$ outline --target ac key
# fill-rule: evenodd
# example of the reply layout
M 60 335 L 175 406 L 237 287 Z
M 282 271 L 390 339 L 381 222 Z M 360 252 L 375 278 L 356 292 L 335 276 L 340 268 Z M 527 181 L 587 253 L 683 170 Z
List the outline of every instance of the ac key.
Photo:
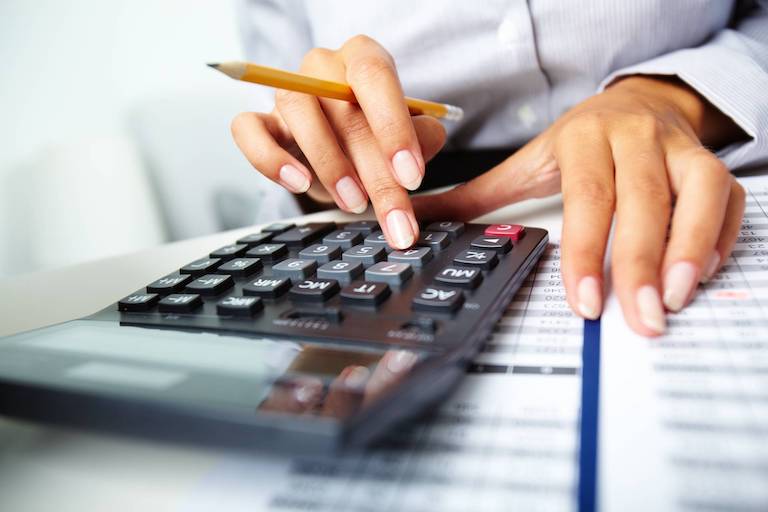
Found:
M 459 308 L 464 302 L 464 297 L 462 291 L 455 289 L 434 286 L 432 287 L 426 287 L 419 292 L 413 299 L 412 306 L 415 309 L 426 310 L 436 312 L 452 312 Z

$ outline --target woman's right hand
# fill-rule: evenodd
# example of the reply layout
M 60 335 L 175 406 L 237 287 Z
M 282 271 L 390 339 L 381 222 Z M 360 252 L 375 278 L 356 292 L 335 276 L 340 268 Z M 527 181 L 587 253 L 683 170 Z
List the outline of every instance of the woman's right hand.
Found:
M 407 191 L 418 188 L 424 175 L 425 163 L 437 153 L 445 142 L 445 131 L 439 120 L 426 116 L 410 116 L 393 59 L 381 45 L 366 36 L 354 36 L 336 51 L 316 47 L 305 56 L 300 72 L 319 78 L 349 83 L 359 104 L 282 90 L 276 92 L 274 110 L 270 113 L 241 113 L 233 120 L 232 131 L 235 141 L 248 160 L 259 172 L 294 193 L 307 193 L 319 202 L 334 202 L 343 210 L 360 214 L 367 209 L 369 197 L 388 243 L 395 248 L 407 248 L 415 242 L 419 230 Z

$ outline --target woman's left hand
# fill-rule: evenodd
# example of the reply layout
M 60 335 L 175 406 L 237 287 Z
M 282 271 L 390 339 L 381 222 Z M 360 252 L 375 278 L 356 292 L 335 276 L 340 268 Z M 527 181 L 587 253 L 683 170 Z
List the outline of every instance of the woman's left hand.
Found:
M 562 189 L 564 208 L 562 239 L 562 274 L 569 304 L 581 316 L 592 319 L 599 317 L 603 306 L 603 261 L 614 214 L 616 218 L 612 247 L 612 282 L 629 326 L 642 335 L 658 335 L 665 330 L 665 310 L 678 311 L 690 301 L 699 282 L 708 280 L 729 256 L 738 235 L 744 209 L 745 193 L 722 162 L 704 146 L 720 146 L 744 136 L 735 124 L 686 85 L 673 78 L 634 76 L 619 81 L 565 113 L 553 125 L 498 166 L 466 184 L 441 194 L 413 198 L 418 218 L 468 220 L 515 201 L 549 195 Z

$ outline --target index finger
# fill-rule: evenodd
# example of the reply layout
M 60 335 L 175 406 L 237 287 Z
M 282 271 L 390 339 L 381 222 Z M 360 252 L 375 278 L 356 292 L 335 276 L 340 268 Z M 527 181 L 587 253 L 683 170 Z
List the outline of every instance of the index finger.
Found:
M 349 40 L 340 50 L 346 69 L 346 79 L 352 89 L 385 158 L 390 164 L 392 173 L 399 184 L 410 190 L 415 190 L 421 183 L 425 169 L 425 163 L 397 73 L 393 59 L 385 49 L 374 40 L 366 36 L 356 36 Z

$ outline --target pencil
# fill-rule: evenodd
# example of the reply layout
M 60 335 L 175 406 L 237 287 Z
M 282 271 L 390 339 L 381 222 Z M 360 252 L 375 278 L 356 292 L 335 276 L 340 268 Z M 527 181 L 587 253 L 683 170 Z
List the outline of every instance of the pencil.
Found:
M 341 100 L 357 103 L 354 93 L 348 84 L 320 79 L 301 74 L 245 62 L 232 61 L 234 62 L 216 63 L 207 65 L 234 79 L 309 94 L 316 96 Z M 459 107 L 447 104 L 406 97 L 405 101 L 412 115 L 427 115 L 452 121 L 460 121 L 463 116 L 463 110 Z

